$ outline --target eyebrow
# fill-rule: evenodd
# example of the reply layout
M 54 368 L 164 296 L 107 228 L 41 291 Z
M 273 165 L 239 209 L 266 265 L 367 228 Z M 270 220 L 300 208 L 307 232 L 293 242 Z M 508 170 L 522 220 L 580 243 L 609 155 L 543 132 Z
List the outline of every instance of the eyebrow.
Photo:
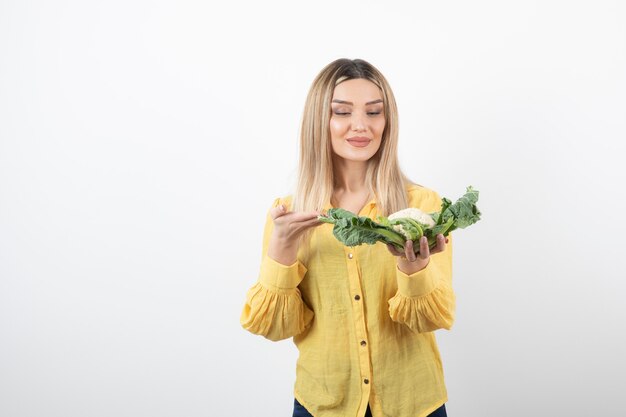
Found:
M 332 102 L 335 103 L 346 104 L 353 105 L 353 103 L 349 101 L 346 101 L 337 99 L 333 99 Z M 381 99 L 376 99 L 378 100 L 371 101 L 366 103 L 366 105 L 374 104 L 376 103 L 383 102 L 383 100 Z

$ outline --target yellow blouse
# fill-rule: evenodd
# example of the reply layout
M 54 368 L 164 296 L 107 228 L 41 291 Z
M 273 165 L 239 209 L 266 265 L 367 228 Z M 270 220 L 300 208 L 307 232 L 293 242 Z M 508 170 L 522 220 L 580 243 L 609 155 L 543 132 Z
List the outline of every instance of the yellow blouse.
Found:
M 329 417 L 364 416 L 369 402 L 373 417 L 425 417 L 447 401 L 442 364 L 433 331 L 441 328 L 450 329 L 454 319 L 455 297 L 452 287 L 452 234 L 448 235 L 446 250 L 431 256 L 428 267 L 408 276 L 397 268 L 397 261 L 383 243 L 346 247 L 332 235 L 333 224 L 325 223 L 314 228 L 309 251 L 301 248 L 293 265 L 282 265 L 266 254 L 274 222 L 268 212 L 264 231 L 262 257 L 258 281 L 248 290 L 240 321 L 245 329 L 273 341 L 292 337 L 299 351 L 293 396 L 315 417 Z M 440 211 L 441 199 L 435 191 L 418 185 L 409 185 L 409 206 L 428 212 Z M 376 203 L 372 200 L 357 214 L 375 219 L 378 214 Z M 290 210 L 291 196 L 275 199 L 272 208 L 284 203 Z

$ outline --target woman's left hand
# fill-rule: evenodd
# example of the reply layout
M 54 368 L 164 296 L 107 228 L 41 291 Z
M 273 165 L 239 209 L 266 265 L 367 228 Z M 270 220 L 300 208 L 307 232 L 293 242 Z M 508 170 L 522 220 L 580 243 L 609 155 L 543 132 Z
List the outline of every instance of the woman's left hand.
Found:
M 424 235 L 420 240 L 420 247 L 418 255 L 414 252 L 412 240 L 407 240 L 403 252 L 397 249 L 392 244 L 387 244 L 387 248 L 394 256 L 398 256 L 398 266 L 400 270 L 408 275 L 415 273 L 424 268 L 428 265 L 430 259 L 430 255 L 442 252 L 445 250 L 448 239 L 441 234 L 437 234 L 437 244 L 433 249 L 429 249 L 428 240 Z

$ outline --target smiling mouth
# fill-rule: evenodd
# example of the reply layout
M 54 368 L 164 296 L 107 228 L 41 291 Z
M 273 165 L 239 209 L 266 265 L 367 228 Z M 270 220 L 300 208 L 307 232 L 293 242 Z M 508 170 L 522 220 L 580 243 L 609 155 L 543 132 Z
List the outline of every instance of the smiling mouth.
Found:
M 356 147 L 363 147 L 367 146 L 370 142 L 372 140 L 366 139 L 365 140 L 359 139 L 347 139 L 347 142 Z

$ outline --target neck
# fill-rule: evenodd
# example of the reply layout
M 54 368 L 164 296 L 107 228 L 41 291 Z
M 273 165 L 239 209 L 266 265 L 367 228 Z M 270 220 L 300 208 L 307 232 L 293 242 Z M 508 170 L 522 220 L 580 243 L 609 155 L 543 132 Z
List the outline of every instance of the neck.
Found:
M 367 165 L 367 161 L 351 161 L 343 159 L 336 159 L 334 162 L 334 186 L 335 190 L 347 193 L 360 193 L 368 191 L 368 186 L 365 181 L 366 179 Z

